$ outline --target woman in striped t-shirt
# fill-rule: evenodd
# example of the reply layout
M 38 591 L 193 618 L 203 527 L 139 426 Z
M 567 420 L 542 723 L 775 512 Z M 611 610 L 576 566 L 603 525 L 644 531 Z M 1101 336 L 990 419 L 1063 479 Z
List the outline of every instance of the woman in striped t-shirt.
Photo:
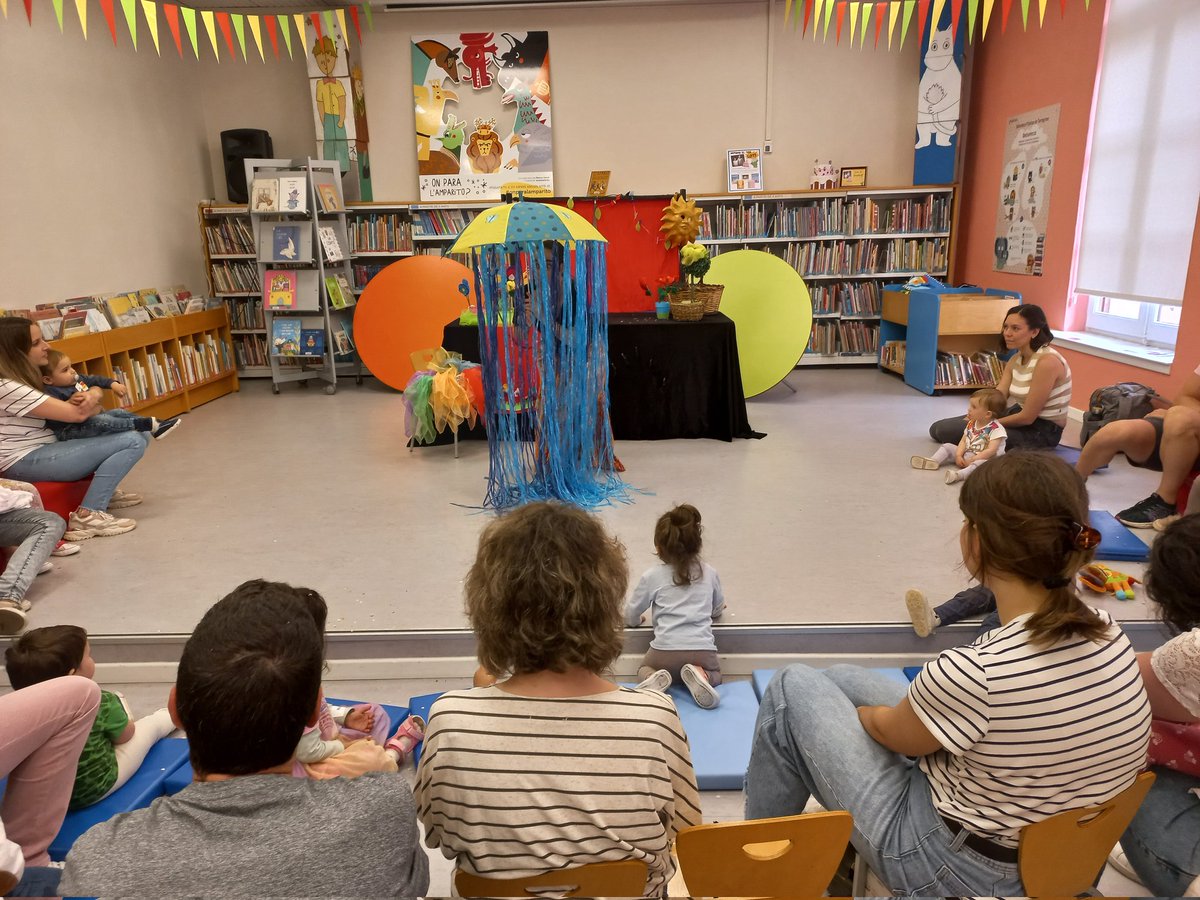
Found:
M 1070 364 L 1049 344 L 1054 339 L 1043 310 L 1039 306 L 1027 304 L 1011 308 L 1006 315 L 1001 336 L 1002 349 L 1014 351 L 1005 366 L 996 388 L 1008 398 L 1008 411 L 999 421 L 1007 431 L 1007 450 L 1024 449 L 1051 449 L 1058 445 L 1067 420 L 1072 388 Z M 961 439 L 965 426 L 965 417 L 959 416 L 935 422 L 929 429 L 930 436 L 939 443 L 956 443 Z
M 700 823 L 699 799 L 687 739 L 672 701 L 660 692 L 622 688 L 603 677 L 623 648 L 623 606 L 628 576 L 623 547 L 588 513 L 560 503 L 534 503 L 509 513 L 485 527 L 465 585 L 466 605 L 484 670 L 510 676 L 496 685 L 446 693 L 432 706 L 414 792 L 427 842 L 466 871 L 485 876 L 515 878 L 602 861 L 639 860 L 648 864 L 646 896 L 661 896 L 674 870 L 669 850 L 679 829 Z
M 758 818 L 797 814 L 814 795 L 827 809 L 846 809 L 854 815 L 854 845 L 894 893 L 946 896 L 1023 896 L 1016 853 L 1021 827 L 1058 813 L 1103 802 L 1130 786 L 1146 760 L 1151 715 L 1135 655 L 1127 638 L 1107 615 L 1083 604 L 1074 591 L 1075 572 L 1092 557 L 1100 536 L 1087 525 L 1087 493 L 1081 478 L 1062 460 L 1046 454 L 1015 453 L 994 459 L 965 482 L 959 500 L 965 519 L 959 539 L 967 570 L 995 593 L 1001 625 L 968 646 L 945 651 L 929 663 L 908 689 L 869 670 L 846 665 L 823 670 L 793 665 L 775 676 L 762 698 L 746 785 L 747 817 Z

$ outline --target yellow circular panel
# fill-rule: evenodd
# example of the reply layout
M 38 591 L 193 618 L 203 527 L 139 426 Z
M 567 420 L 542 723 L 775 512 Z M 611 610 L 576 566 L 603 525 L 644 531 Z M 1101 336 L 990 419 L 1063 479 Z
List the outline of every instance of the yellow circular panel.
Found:
M 719 310 L 735 322 L 743 388 L 746 398 L 763 393 L 783 380 L 793 369 L 803 354 L 809 340 L 812 327 L 812 305 L 809 291 L 800 275 L 782 259 L 766 252 L 751 250 L 738 250 L 718 254 L 713 260 L 705 283 L 725 285 Z

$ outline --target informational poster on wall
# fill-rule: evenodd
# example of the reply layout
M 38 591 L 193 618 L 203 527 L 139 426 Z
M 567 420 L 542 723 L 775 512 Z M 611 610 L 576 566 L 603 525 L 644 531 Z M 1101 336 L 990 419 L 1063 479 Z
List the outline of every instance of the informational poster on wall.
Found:
M 553 194 L 552 127 L 548 37 L 546 30 L 513 33 L 471 32 L 414 37 L 412 41 L 413 87 L 420 200 L 425 201 L 450 201 L 499 200 L 503 193 L 549 196 Z
M 1040 276 L 1043 272 L 1044 253 L 1060 106 L 1056 104 L 1008 119 L 1006 132 L 994 248 L 994 271 Z
M 743 148 L 726 150 L 727 176 L 727 190 L 731 192 L 746 192 L 761 191 L 763 187 L 762 158 L 761 148 Z

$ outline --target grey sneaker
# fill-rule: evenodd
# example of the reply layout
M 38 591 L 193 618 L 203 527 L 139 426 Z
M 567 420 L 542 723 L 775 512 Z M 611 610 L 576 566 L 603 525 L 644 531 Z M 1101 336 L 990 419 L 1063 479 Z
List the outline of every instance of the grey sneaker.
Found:
M 113 491 L 108 505 L 108 509 L 118 509 L 130 507 L 138 505 L 142 503 L 143 499 L 141 495 L 136 493 L 118 489 Z
M 1151 528 L 1157 520 L 1171 516 L 1176 514 L 1176 506 L 1166 501 L 1156 493 L 1152 493 L 1147 498 L 1128 508 L 1117 513 L 1115 518 L 1124 525 L 1134 528 Z
M 25 612 L 18 601 L 6 599 L 0 601 L 0 634 L 9 635 L 17 634 L 24 629 L 27 619 Z
M 690 694 L 699 707 L 706 709 L 713 709 L 720 704 L 720 694 L 709 682 L 706 674 L 703 669 L 693 664 L 685 664 L 681 669 L 681 677 Z
M 643 690 L 649 690 L 661 693 L 665 693 L 674 681 L 671 675 L 666 669 L 659 669 L 646 678 L 636 686 L 636 689 Z
M 87 510 L 82 507 L 71 514 L 67 530 L 63 536 L 67 541 L 77 542 L 100 536 L 113 536 L 133 530 L 137 526 L 133 519 L 117 518 L 104 511 L 94 510 Z

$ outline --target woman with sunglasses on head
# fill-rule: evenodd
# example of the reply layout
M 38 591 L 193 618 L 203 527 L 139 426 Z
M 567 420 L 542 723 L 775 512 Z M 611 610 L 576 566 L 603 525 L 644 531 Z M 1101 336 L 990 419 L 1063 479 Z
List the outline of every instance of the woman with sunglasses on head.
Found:
M 1066 810 L 1103 803 L 1131 785 L 1144 763 L 1150 730 L 1150 711 L 1133 647 L 1107 614 L 1083 604 L 1074 591 L 1075 572 L 1091 559 L 1100 536 L 1087 525 L 1087 493 L 1081 478 L 1068 464 L 1050 454 L 1016 453 L 993 459 L 965 482 L 958 502 L 965 519 L 959 537 L 964 565 L 995 594 L 1000 624 L 968 646 L 946 650 L 928 664 L 908 689 L 880 674 L 849 665 L 820 670 L 797 664 L 778 672 L 762 697 L 746 784 L 746 817 L 761 818 L 798 814 L 812 796 L 828 809 L 847 809 L 854 817 L 853 845 L 896 894 L 1024 896 L 1016 860 L 1020 828 Z

